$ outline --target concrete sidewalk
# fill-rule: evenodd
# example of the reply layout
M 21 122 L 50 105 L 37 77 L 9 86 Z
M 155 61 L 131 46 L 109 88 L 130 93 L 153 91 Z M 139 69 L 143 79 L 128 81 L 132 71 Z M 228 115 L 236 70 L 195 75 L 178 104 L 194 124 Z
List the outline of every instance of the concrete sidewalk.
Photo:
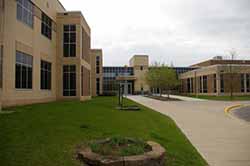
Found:
M 211 166 L 250 166 L 250 125 L 243 123 L 226 115 L 224 112 L 224 108 L 232 105 L 239 104 L 245 104 L 250 102 L 235 102 L 201 101 L 174 101 L 168 102 L 160 101 L 140 96 L 129 96 L 128 98 L 140 103 L 172 118 L 187 137 L 201 154 L 207 161 Z
M 189 97 L 184 96 L 170 95 L 170 98 L 173 98 L 178 99 L 184 101 L 206 101 L 208 100 L 202 99 L 201 99 Z M 163 95 L 165 97 L 168 95 Z

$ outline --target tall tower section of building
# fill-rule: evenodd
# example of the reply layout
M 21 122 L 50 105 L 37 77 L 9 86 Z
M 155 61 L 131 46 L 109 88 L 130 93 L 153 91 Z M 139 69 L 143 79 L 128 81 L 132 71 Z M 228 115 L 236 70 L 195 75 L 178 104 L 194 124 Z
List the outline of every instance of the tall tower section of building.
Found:
M 135 94 L 144 94 L 149 92 L 149 87 L 146 81 L 146 73 L 148 72 L 149 68 L 149 56 L 147 55 L 135 55 L 130 59 L 129 63 L 130 67 L 133 67 L 134 69 L 134 75 L 136 78 L 135 82 L 134 83 L 134 88 Z

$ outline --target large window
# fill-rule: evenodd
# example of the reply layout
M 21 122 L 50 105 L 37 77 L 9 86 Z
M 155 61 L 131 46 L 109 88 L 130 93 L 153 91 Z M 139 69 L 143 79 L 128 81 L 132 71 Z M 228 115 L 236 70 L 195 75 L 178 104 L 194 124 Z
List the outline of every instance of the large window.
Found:
M 241 92 L 244 93 L 245 91 L 245 74 L 241 74 Z
M 76 55 L 76 25 L 64 25 L 64 34 L 63 45 L 64 43 L 63 47 L 65 48 L 63 48 L 64 52 L 64 57 L 75 57 Z
M 99 95 L 100 95 L 100 78 L 96 78 L 96 94 Z
M 225 89 L 224 91 L 224 75 L 222 73 L 220 76 L 220 89 L 221 93 L 224 93 Z
M 29 0 L 17 0 L 17 18 L 20 22 L 21 21 L 29 26 L 33 28 L 33 24 L 34 20 L 33 15 L 34 8 L 32 2 Z
M 50 39 L 52 38 L 52 20 L 44 13 L 42 13 L 42 17 L 41 28 L 41 33 L 45 36 Z
M 41 84 L 40 82 L 41 89 L 46 90 L 51 90 L 51 63 L 41 60 L 41 80 L 40 78 Z
M 246 88 L 247 92 L 250 92 L 250 74 L 246 74 Z
M 187 89 L 188 87 L 187 91 L 188 89 L 188 93 L 193 93 L 193 78 L 188 78 L 187 81 Z
M 200 75 L 199 80 L 199 86 L 200 90 L 199 88 L 201 94 L 202 93 L 203 93 L 202 81 L 202 77 Z
M 100 72 L 100 56 L 96 56 L 96 74 L 99 74 Z
M 33 61 L 33 57 L 30 55 L 17 51 L 16 54 L 16 78 L 15 85 L 17 89 L 32 89 L 32 73 Z
M 64 65 L 63 68 L 63 96 L 76 96 L 76 66 L 74 65 Z
M 0 88 L 2 88 L 3 80 L 3 47 L 4 46 L 0 45 Z
M 203 93 L 207 93 L 208 91 L 208 85 L 207 82 L 208 84 L 207 80 L 207 76 L 203 76 Z
M 213 89 L 214 87 L 214 93 L 217 93 L 217 75 L 215 73 L 213 76 L 213 83 L 214 81 L 213 85 L 214 83 Z

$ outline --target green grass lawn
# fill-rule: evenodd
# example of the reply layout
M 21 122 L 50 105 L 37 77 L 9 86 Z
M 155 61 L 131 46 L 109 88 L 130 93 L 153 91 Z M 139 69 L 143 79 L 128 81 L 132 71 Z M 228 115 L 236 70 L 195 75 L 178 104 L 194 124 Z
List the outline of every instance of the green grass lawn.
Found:
M 214 100 L 227 101 L 231 101 L 231 97 L 229 96 L 202 96 L 202 95 L 197 97 L 193 95 L 189 97 L 192 97 L 201 99 Z M 250 100 L 250 96 L 233 96 L 233 101 L 245 101 Z
M 138 112 L 129 112 L 119 111 L 115 109 L 117 102 L 115 97 L 97 97 L 92 100 L 82 103 L 78 101 L 61 102 L 57 102 L 45 104 L 38 104 L 30 106 L 24 106 L 10 109 L 18 112 L 11 114 L 0 114 L 0 164 L 3 166 L 77 166 L 81 164 L 74 158 L 75 149 L 77 145 L 93 139 L 98 139 L 113 136 L 122 136 L 140 138 L 146 140 L 153 140 L 159 143 L 165 147 L 167 151 L 167 166 L 201 166 L 208 165 L 171 119 L 140 105 L 142 110 Z M 126 100 L 127 103 L 134 105 L 134 102 Z

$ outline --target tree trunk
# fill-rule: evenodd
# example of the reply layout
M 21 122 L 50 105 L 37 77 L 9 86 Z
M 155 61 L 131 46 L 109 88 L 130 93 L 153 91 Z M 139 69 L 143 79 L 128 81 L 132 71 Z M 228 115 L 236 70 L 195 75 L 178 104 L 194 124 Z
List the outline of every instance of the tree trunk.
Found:
M 167 92 L 168 99 L 170 99 L 170 91 L 168 87 Z

